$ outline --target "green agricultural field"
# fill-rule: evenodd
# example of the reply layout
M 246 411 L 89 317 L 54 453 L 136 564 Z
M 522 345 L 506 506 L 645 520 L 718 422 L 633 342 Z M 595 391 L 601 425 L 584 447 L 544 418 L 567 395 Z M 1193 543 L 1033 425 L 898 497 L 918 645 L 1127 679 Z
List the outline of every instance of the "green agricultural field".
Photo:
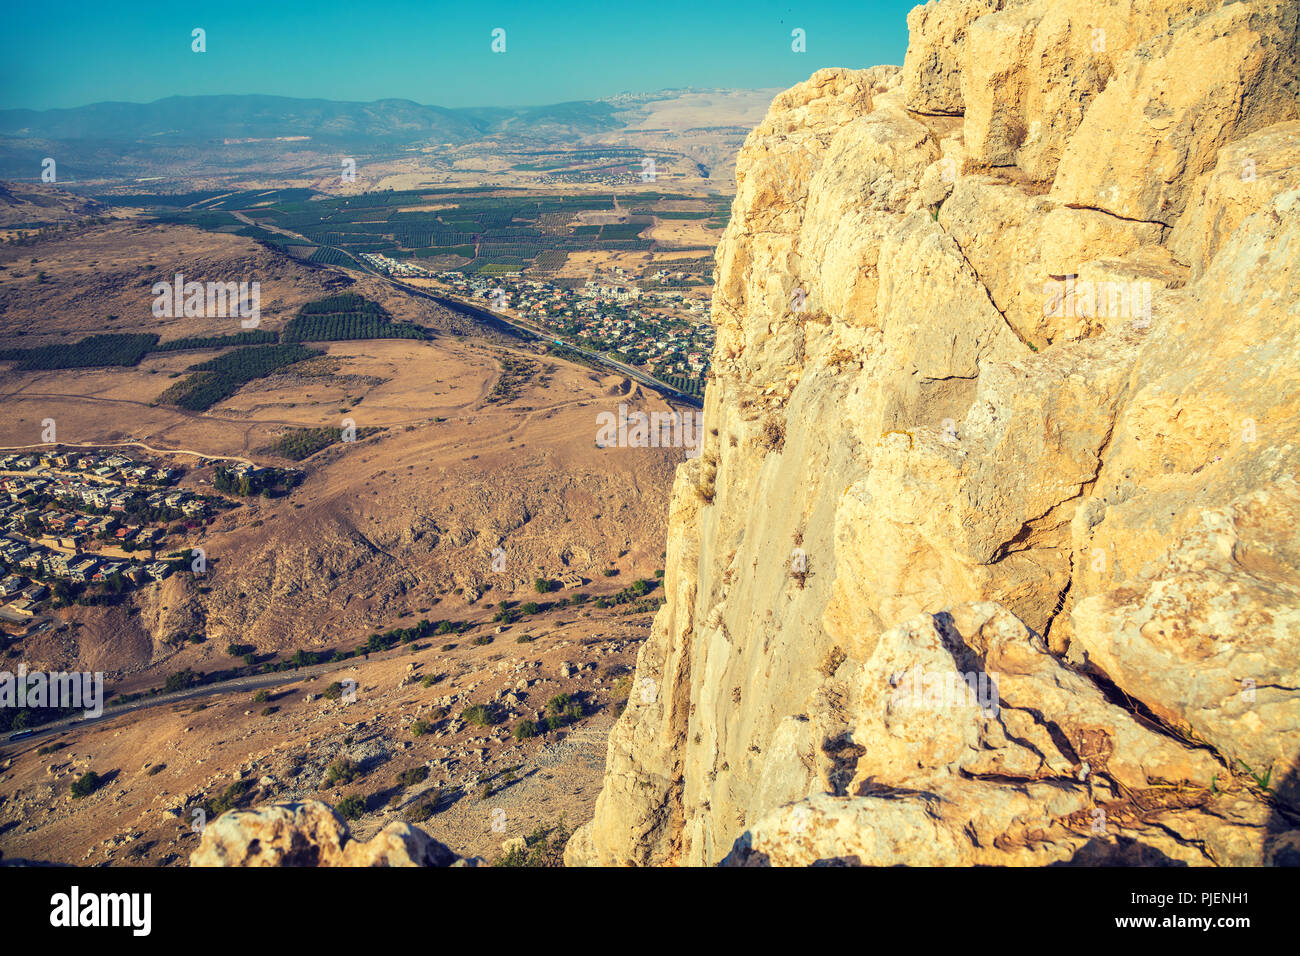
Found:
M 55 344 L 23 349 L 0 350 L 0 359 L 17 361 L 15 371 L 51 370 L 107 366 L 134 366 L 157 345 L 160 336 L 150 333 L 135 334 L 106 334 L 89 336 L 71 344 Z
M 425 329 L 410 323 L 395 323 L 387 312 L 377 304 L 353 293 L 347 293 L 307 303 L 301 307 L 297 316 L 287 323 L 282 334 L 283 341 L 288 343 L 308 341 L 334 341 L 391 338 L 422 339 L 426 337 Z
M 304 241 L 316 247 L 308 261 L 324 265 L 355 266 L 355 256 L 368 251 L 399 258 L 432 259 L 451 256 L 470 261 L 461 266 L 462 271 L 506 274 L 535 268 L 553 272 L 571 253 L 595 251 L 651 251 L 657 244 L 640 236 L 654 220 L 695 220 L 721 227 L 729 211 L 730 197 L 695 197 L 674 193 L 634 192 L 617 210 L 634 209 L 635 217 L 629 222 L 606 225 L 572 225 L 583 211 L 616 211 L 614 193 L 573 195 L 491 187 L 388 191 L 348 197 L 321 197 L 307 190 L 251 191 L 217 199 L 200 193 L 185 197 L 198 208 L 178 209 L 179 197 L 143 197 L 140 204 L 156 209 L 157 221 L 180 222 L 215 231 L 232 231 L 281 251 L 301 247 Z M 614 148 L 523 155 L 521 162 L 533 165 L 570 165 L 615 156 Z M 238 223 L 231 214 L 240 210 L 260 223 L 272 223 L 303 238 L 295 241 L 261 227 Z M 693 200 L 707 206 L 703 211 L 657 210 L 659 202 Z M 445 209 L 408 208 L 441 204 Z
M 157 352 L 221 348 L 232 346 L 261 345 L 278 342 L 278 335 L 272 331 L 256 330 L 216 336 L 180 338 L 158 344 L 152 351 Z
M 208 361 L 191 366 L 186 370 L 192 373 L 166 390 L 156 401 L 195 411 L 205 411 L 236 392 L 243 385 L 292 364 L 324 354 L 320 351 L 293 344 L 243 347 Z

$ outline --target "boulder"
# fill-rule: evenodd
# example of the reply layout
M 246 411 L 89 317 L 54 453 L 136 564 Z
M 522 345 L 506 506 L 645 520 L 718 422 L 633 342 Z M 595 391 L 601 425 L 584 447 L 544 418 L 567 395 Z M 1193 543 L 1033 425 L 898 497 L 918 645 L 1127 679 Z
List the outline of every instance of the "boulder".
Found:
M 190 866 L 355 866 L 476 866 L 479 860 L 462 858 L 418 828 L 404 823 L 392 822 L 368 841 L 352 840 L 347 823 L 327 804 L 312 800 L 299 803 L 279 804 L 248 811 L 230 811 L 205 826 L 199 846 L 191 855 Z

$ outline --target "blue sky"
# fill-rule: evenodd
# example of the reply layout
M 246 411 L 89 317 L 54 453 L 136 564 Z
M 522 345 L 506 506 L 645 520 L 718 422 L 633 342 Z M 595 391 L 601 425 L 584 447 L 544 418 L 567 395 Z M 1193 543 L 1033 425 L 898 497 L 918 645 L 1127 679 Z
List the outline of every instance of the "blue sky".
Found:
M 702 2 L 615 0 L 514 3 L 439 0 L 375 2 L 232 0 L 220 4 L 68 2 L 8 4 L 0 37 L 0 109 L 69 107 L 107 100 L 145 102 L 172 95 L 255 93 L 363 101 L 392 97 L 445 106 L 533 105 L 676 87 L 786 88 L 824 66 L 864 67 L 880 63 L 901 64 L 906 45 L 906 14 L 915 0 L 858 0 L 854 2 Z M 207 53 L 191 52 L 191 30 L 199 26 L 207 31 Z M 506 29 L 506 53 L 491 53 L 491 31 Z M 806 31 L 806 53 L 791 52 L 791 30 Z

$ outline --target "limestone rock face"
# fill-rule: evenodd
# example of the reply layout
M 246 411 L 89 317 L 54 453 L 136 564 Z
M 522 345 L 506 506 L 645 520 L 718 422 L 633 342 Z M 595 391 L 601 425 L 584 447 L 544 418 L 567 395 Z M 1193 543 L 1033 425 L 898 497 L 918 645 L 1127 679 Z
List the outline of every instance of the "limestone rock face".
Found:
M 257 867 L 266 866 L 308 867 L 476 866 L 479 860 L 462 858 L 418 828 L 399 822 L 391 823 L 368 841 L 352 840 L 346 822 L 326 804 L 317 800 L 299 803 L 275 805 L 252 811 L 230 811 L 205 827 L 199 847 L 191 855 L 190 866 L 220 867 L 239 866 Z
M 1271 202 L 1274 196 L 1300 186 L 1300 121 L 1273 125 L 1229 145 L 1222 150 L 1216 166 L 1200 178 L 1192 189 L 1192 200 L 1174 227 L 1169 240 L 1170 252 L 1189 265 L 1193 277 L 1200 277 L 1222 244 L 1231 236 L 1247 217 Z
M 903 84 L 907 107 L 918 112 L 942 114 L 962 114 L 964 105 L 961 84 L 962 71 L 960 61 L 967 29 L 972 21 L 1002 8 L 1005 0 L 986 0 L 982 2 L 956 3 L 931 0 L 925 4 L 913 8 L 907 18 L 909 32 L 913 39 L 908 48 L 903 67 Z
M 1050 195 L 1060 203 L 1098 208 L 1122 218 L 1172 224 L 1182 212 L 1196 177 L 1214 167 L 1220 150 L 1230 142 L 1273 123 L 1296 118 L 1300 113 L 1295 84 L 1297 26 L 1300 10 L 1287 0 L 1234 3 L 1189 20 L 1135 48 L 1118 64 L 1116 77 L 1094 100 L 1073 138 L 1079 147 L 1064 154 Z
M 1085 3 L 1054 0 L 1004 0 L 985 16 L 989 3 L 940 2 L 939 9 L 952 8 L 940 21 L 960 24 L 965 19 L 965 39 L 952 44 L 959 52 L 959 80 L 965 119 L 965 136 L 971 162 L 980 166 L 1017 166 L 1033 181 L 1050 184 L 1062 160 L 1085 142 L 1075 136 L 1087 113 L 1094 113 L 1092 101 L 1107 89 L 1129 53 L 1154 38 L 1163 36 L 1176 24 L 1220 6 L 1215 0 L 1091 0 Z M 913 34 L 913 45 L 927 50 L 931 44 Z
M 634 694 L 610 736 L 606 780 L 593 818 L 568 845 L 570 864 L 700 865 L 1148 863 L 1259 865 L 1295 861 L 1300 840 L 1300 207 L 1295 3 L 1192 0 L 937 0 L 913 11 L 903 69 L 826 70 L 779 96 L 737 159 L 738 193 L 718 255 L 713 315 L 718 330 L 701 457 L 679 466 L 671 507 L 663 607 L 640 654 Z

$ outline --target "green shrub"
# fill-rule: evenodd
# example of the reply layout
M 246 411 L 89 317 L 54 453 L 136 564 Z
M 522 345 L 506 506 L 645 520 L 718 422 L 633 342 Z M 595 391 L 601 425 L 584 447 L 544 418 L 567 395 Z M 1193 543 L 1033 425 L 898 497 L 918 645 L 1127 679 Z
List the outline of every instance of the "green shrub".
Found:
M 353 761 L 347 758 L 339 758 L 330 764 L 327 768 L 325 779 L 325 786 L 344 785 L 358 778 L 361 774 L 359 769 Z
M 436 788 L 425 792 L 405 810 L 403 816 L 407 823 L 421 823 L 427 820 L 441 809 L 441 805 L 443 801 L 443 792 Z
M 366 799 L 358 794 L 352 794 L 340 800 L 336 807 L 337 812 L 346 819 L 351 820 L 357 819 L 363 815 L 366 809 Z
M 498 723 L 501 718 L 497 708 L 492 704 L 480 704 L 470 706 L 461 712 L 461 719 L 474 726 L 488 726 Z
M 548 700 L 546 704 L 546 709 L 549 714 L 560 714 L 571 704 L 571 697 L 566 693 L 561 693 Z
M 171 693 L 188 689 L 201 681 L 201 676 L 188 667 L 181 671 L 170 675 L 166 679 L 164 685 L 164 693 Z
M 537 732 L 536 725 L 530 720 L 525 719 L 519 722 L 513 729 L 512 733 L 516 740 L 523 740 L 535 737 Z
M 564 867 L 564 849 L 571 835 L 562 820 L 555 827 L 548 829 L 540 824 L 529 836 L 524 838 L 524 846 L 515 848 L 493 862 L 493 866 L 510 867 Z
M 103 784 L 103 778 L 93 771 L 88 771 L 71 784 L 70 792 L 73 798 L 80 798 L 91 794 Z
M 248 780 L 239 780 L 231 784 L 220 794 L 214 798 L 204 801 L 201 805 L 208 819 L 213 819 L 228 811 L 237 807 L 253 788 L 252 782 Z
M 397 775 L 398 782 L 405 787 L 411 787 L 421 783 L 428 778 L 429 770 L 427 766 L 421 765 L 403 771 Z
M 417 719 L 412 723 L 411 728 L 413 736 L 420 737 L 427 733 L 432 729 L 431 724 L 423 719 Z

